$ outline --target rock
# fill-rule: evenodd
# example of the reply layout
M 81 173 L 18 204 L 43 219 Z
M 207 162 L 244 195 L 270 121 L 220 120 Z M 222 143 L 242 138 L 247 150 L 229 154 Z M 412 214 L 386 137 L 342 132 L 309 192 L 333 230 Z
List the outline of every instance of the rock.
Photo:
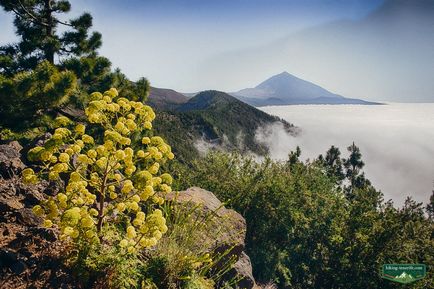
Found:
M 0 268 L 8 268 L 14 273 L 18 275 L 25 271 L 27 267 L 26 263 L 22 260 L 20 254 L 14 252 L 7 249 L 0 249 Z
M 31 226 L 35 226 L 39 225 L 42 221 L 42 219 L 34 214 L 30 208 L 23 208 L 19 210 L 18 210 L 15 212 L 17 223 L 22 225 Z
M 8 179 L 20 173 L 25 167 L 24 163 L 21 160 L 21 155 L 20 150 L 21 152 L 22 146 L 16 141 L 12 141 L 12 142 L 5 144 L 0 145 L 0 176 L 5 179 Z
M 11 265 L 10 268 L 14 274 L 18 275 L 24 272 L 27 268 L 27 266 L 25 262 L 20 260 Z
M 237 284 L 239 288 L 249 288 L 247 289 L 253 288 L 256 286 L 252 271 L 252 265 L 249 256 L 244 252 L 242 252 L 240 257 L 236 263 L 234 265 L 230 273 L 234 275 L 242 278 Z
M 13 181 L 7 180 L 1 180 L 0 178 L 0 197 L 5 198 L 7 198 L 11 196 L 15 196 L 16 194 L 17 189 L 16 185 Z
M 0 268 L 5 268 L 9 267 L 13 264 L 18 261 L 18 255 L 17 253 L 7 249 L 3 248 L 1 248 L 0 251 Z
M 52 137 L 52 134 L 50 133 L 44 133 L 44 134 L 38 137 L 30 144 L 29 149 L 38 146 L 43 146 L 47 141 L 48 140 Z
M 18 193 L 24 197 L 23 201 L 26 206 L 30 206 L 31 207 L 40 203 L 45 199 L 46 199 L 46 196 L 42 193 L 46 191 L 48 187 L 48 183 L 46 181 L 42 181 L 35 185 L 25 185 L 21 183 L 19 185 L 18 189 Z
M 167 194 L 165 199 L 174 200 L 179 203 L 191 203 L 195 205 L 200 204 L 205 212 L 211 212 L 221 219 L 218 222 L 226 227 L 218 237 L 213 236 L 211 237 L 216 237 L 214 241 L 215 249 L 220 252 L 225 252 L 228 248 L 233 247 L 230 254 L 240 256 L 245 247 L 246 221 L 239 213 L 231 209 L 227 209 L 213 193 L 197 187 L 193 187 L 183 191 Z
M 46 187 L 42 190 L 43 192 L 43 193 L 47 195 L 52 196 L 56 195 L 60 191 L 63 186 L 64 188 L 64 181 L 62 180 L 58 180 L 57 182 L 53 182 L 53 181 L 48 183 L 46 182 L 40 185 L 44 185 Z
M 39 227 L 32 227 L 34 228 L 29 228 L 29 230 L 28 231 L 33 234 L 39 236 L 45 240 L 49 241 L 50 242 L 54 242 L 58 240 L 58 237 L 56 233 L 55 229 Z
M 0 211 L 5 212 L 9 212 L 24 208 L 24 206 L 19 200 L 12 198 L 7 198 L 0 197 Z
M 216 227 L 221 227 L 215 232 L 209 232 L 207 238 L 203 240 L 203 246 L 207 246 L 211 244 L 206 250 L 225 255 L 215 264 L 217 268 L 223 268 L 228 261 L 235 258 L 236 262 L 233 267 L 226 275 L 228 280 L 236 276 L 240 279 L 238 284 L 238 288 L 243 288 L 250 289 L 255 287 L 255 281 L 253 277 L 251 263 L 249 257 L 244 253 L 245 245 L 246 223 L 245 219 L 238 213 L 231 209 L 227 209 L 213 193 L 197 187 L 193 187 L 184 191 L 168 193 L 165 199 L 174 201 L 181 204 L 185 204 L 200 205 L 200 209 L 205 213 L 210 213 L 216 215 Z

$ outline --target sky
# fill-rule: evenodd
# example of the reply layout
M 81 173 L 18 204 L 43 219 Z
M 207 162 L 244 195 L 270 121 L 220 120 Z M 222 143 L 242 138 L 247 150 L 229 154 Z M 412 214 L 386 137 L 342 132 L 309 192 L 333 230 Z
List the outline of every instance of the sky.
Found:
M 148 78 L 153 86 L 170 88 L 183 92 L 195 92 L 207 89 L 216 89 L 229 92 L 255 86 L 275 74 L 285 71 L 322 86 L 331 91 L 345 96 L 379 101 L 434 102 L 434 0 L 213 0 L 143 0 L 139 1 L 101 0 L 72 0 L 72 15 L 77 15 L 83 11 L 90 12 L 94 18 L 94 28 L 103 34 L 103 44 L 99 54 L 106 56 L 129 77 L 134 80 L 143 76 Z M 10 16 L 0 11 L 0 43 L 13 42 L 14 34 Z

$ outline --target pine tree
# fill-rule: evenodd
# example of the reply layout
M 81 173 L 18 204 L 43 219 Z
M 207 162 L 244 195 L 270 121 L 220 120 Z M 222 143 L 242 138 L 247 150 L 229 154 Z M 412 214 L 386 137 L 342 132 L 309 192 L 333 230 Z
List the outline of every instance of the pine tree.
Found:
M 355 144 L 353 141 L 352 145 L 347 148 L 347 149 L 350 153 L 348 159 L 344 160 L 344 165 L 346 169 L 346 176 L 350 181 L 352 186 L 353 185 L 354 185 L 356 178 L 359 174 L 360 170 L 364 167 L 364 163 L 361 159 L 362 156 L 360 150 Z
M 358 148 L 353 141 L 352 146 L 346 147 L 350 154 L 348 159 L 343 159 L 343 162 L 345 170 L 345 175 L 349 182 L 350 182 L 350 186 L 345 188 L 346 193 L 350 198 L 352 195 L 354 190 L 358 188 L 362 188 L 370 184 L 369 180 L 366 179 L 364 173 L 361 171 L 365 164 L 362 160 L 362 155 L 359 148 Z
M 291 167 L 298 163 L 300 163 L 300 161 L 299 159 L 301 155 L 301 150 L 299 146 L 297 146 L 295 151 L 291 151 L 288 156 L 288 163 Z
M 342 161 L 340 156 L 341 154 L 339 148 L 336 147 L 332 145 L 328 151 L 326 153 L 325 159 L 321 154 L 319 157 L 319 161 L 325 166 L 327 175 L 330 177 L 332 177 L 336 178 L 338 184 L 340 184 L 345 177 L 345 175 L 343 171 L 343 166 Z
M 0 125 L 7 127 L 20 128 L 24 128 L 39 117 L 42 117 L 44 112 L 56 108 L 61 105 L 66 103 L 75 91 L 77 84 L 76 77 L 71 71 L 60 71 L 53 65 L 46 61 L 44 61 L 31 71 L 18 73 L 13 77 L 7 78 L 0 75 Z
M 433 190 L 431 195 L 430 198 L 429 202 L 426 207 L 426 211 L 427 211 L 429 217 L 433 220 L 434 220 L 434 190 Z
M 0 0 L 0 4 L 5 11 L 15 14 L 14 25 L 16 29 L 16 33 L 20 38 L 18 43 L 10 44 L 0 47 L 0 73 L 10 77 L 19 72 L 33 69 L 40 63 L 45 60 L 54 65 L 56 56 L 60 59 L 63 57 L 78 56 L 86 55 L 95 52 L 101 45 L 101 34 L 97 32 L 89 33 L 92 26 L 92 16 L 88 13 L 84 13 L 80 16 L 69 21 L 61 21 L 59 15 L 70 11 L 71 5 L 69 1 L 65 0 Z M 64 32 L 59 32 L 61 25 Z

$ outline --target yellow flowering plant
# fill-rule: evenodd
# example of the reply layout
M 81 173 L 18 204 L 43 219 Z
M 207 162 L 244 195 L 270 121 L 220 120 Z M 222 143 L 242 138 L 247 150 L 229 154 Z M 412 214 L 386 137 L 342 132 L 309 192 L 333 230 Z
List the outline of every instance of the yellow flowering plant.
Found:
M 57 126 L 51 138 L 42 145 L 29 150 L 28 159 L 41 165 L 36 174 L 32 168 L 26 168 L 22 173 L 24 182 L 35 183 L 41 178 L 64 184 L 60 192 L 32 208 L 35 214 L 44 218 L 45 227 L 57 226 L 61 233 L 61 238 L 75 241 L 100 242 L 104 240 L 104 226 L 119 224 L 123 231 L 119 246 L 131 253 L 140 248 L 153 247 L 167 230 L 166 222 L 161 210 L 156 207 L 164 202 L 162 195 L 155 192 L 171 192 L 172 177 L 167 173 L 160 173 L 160 165 L 174 158 L 171 148 L 162 138 L 151 134 L 152 124 L 155 114 L 151 107 L 119 96 L 116 89 L 112 88 L 103 94 L 96 92 L 91 94 L 90 101 L 85 110 L 86 122 L 77 124 L 65 117 L 57 117 L 56 122 Z

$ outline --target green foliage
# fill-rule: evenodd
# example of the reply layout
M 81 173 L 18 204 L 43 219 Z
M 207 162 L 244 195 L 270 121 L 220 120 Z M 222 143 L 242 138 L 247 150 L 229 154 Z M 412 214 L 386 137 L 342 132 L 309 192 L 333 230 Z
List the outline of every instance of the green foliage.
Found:
M 113 246 L 112 243 L 119 243 L 122 239 L 123 233 L 121 229 L 115 226 L 106 226 L 103 233 L 110 242 L 102 243 L 90 243 L 84 240 L 79 240 L 76 244 L 75 248 L 69 252 L 67 260 L 81 285 L 86 288 L 120 288 L 124 289 L 131 288 L 140 288 L 141 281 L 143 280 L 143 273 L 144 267 L 139 254 L 126 253 L 123 249 L 118 246 Z
M 79 92 L 74 102 L 70 103 L 76 107 L 82 109 L 89 101 L 88 95 L 94 91 L 103 91 L 107 90 L 111 87 L 116 87 L 121 95 L 130 100 L 143 102 L 147 100 L 150 88 L 149 83 L 144 77 L 135 82 L 130 80 L 118 69 L 113 72 L 111 70 L 111 62 L 106 58 L 93 54 L 79 58 L 71 58 L 67 59 L 61 63 L 61 68 L 74 72 L 77 77 L 80 81 L 79 86 Z
M 107 58 L 99 56 L 95 54 L 91 54 L 91 55 L 78 58 L 74 57 L 69 58 L 63 61 L 60 66 L 62 70 L 72 71 L 77 77 L 80 80 L 76 97 L 72 100 L 71 104 L 78 108 L 84 109 L 84 106 L 89 102 L 88 96 L 91 92 L 98 91 L 105 91 L 112 87 L 117 87 L 114 84 L 114 77 L 111 72 L 111 62 Z
M 370 185 L 370 182 L 366 179 L 364 175 L 361 171 L 365 164 L 362 160 L 362 156 L 359 148 L 353 143 L 347 149 L 350 154 L 348 158 L 343 160 L 343 165 L 345 169 L 345 175 L 348 180 L 350 185 L 344 188 L 349 199 L 350 198 L 354 197 L 354 190 L 356 189 L 363 188 Z M 337 170 L 336 173 L 340 173 Z
M 18 43 L 0 47 L 0 73 L 4 74 L 11 77 L 18 72 L 34 69 L 37 65 L 45 60 L 54 65 L 55 56 L 61 57 L 80 56 L 95 52 L 101 45 L 101 34 L 94 32 L 91 35 L 89 31 L 92 26 L 92 16 L 88 13 L 84 13 L 76 18 L 66 22 L 61 21 L 57 15 L 70 12 L 71 6 L 69 1 L 63 0 L 56 1 L 50 0 L 21 0 L 17 1 L 9 0 L 1 0 L 0 4 L 5 11 L 15 14 L 14 24 L 16 29 L 16 33 L 20 38 Z M 62 34 L 58 30 L 63 30 Z
M 343 179 L 344 181 L 345 175 L 343 169 L 343 161 L 340 156 L 341 154 L 339 148 L 335 147 L 336 146 L 331 146 L 329 150 L 326 152 L 326 156 L 324 158 L 321 154 L 318 158 L 318 162 L 319 161 L 323 164 L 327 171 L 327 174 L 329 177 L 336 178 L 336 183 L 338 184 L 342 184 Z
M 426 210 L 430 218 L 434 220 L 434 190 L 433 190 L 431 195 L 430 198 L 429 203 L 427 205 Z
M 181 177 L 176 179 L 175 188 L 184 188 L 194 184 L 214 192 L 222 201 L 226 201 L 247 219 L 247 252 L 251 258 L 256 279 L 264 283 L 272 281 L 282 288 L 399 288 L 396 284 L 380 278 L 378 271 L 383 263 L 419 263 L 432 264 L 434 256 L 432 234 L 434 227 L 433 222 L 425 216 L 421 205 L 409 200 L 402 209 L 397 209 L 389 202 L 384 202 L 381 193 L 373 188 L 368 181 L 351 187 L 352 197 L 347 199 L 344 188 L 336 185 L 336 176 L 329 167 L 335 167 L 337 161 L 317 160 L 310 163 L 303 163 L 296 159 L 291 162 L 277 162 L 266 159 L 260 164 L 250 158 L 234 154 L 211 153 L 206 158 L 195 161 L 191 167 L 178 170 Z M 425 279 L 411 285 L 410 288 L 432 288 L 432 272 Z M 345 182 L 351 183 L 351 174 Z M 356 158 L 359 165 L 362 159 Z M 359 169 L 358 175 L 363 175 Z
M 256 141 L 255 137 L 257 129 L 262 126 L 274 124 L 275 122 L 280 121 L 289 133 L 291 125 L 288 123 L 274 116 L 267 114 L 260 110 L 250 106 L 223 92 L 210 90 L 212 91 L 204 91 L 195 96 L 186 103 L 181 106 L 177 110 L 181 112 L 186 112 L 194 118 L 202 121 L 206 126 L 205 133 L 211 141 L 217 141 L 224 146 L 226 144 L 230 149 L 245 153 L 250 151 L 260 155 L 264 155 L 269 152 L 267 146 Z M 225 144 L 225 137 L 227 140 Z
M 75 91 L 77 85 L 75 75 L 71 72 L 65 71 L 61 72 L 56 67 L 45 61 L 38 65 L 33 71 L 19 73 L 11 78 L 0 75 L 0 115 L 1 125 L 12 127 L 25 127 L 28 122 L 33 121 L 44 116 L 42 112 L 59 107 L 67 102 L 69 98 Z
M 150 85 L 148 80 L 142 77 L 138 81 L 134 82 L 130 80 L 118 69 L 113 73 L 113 79 L 114 77 L 113 83 L 118 87 L 120 92 L 127 98 L 134 101 L 142 101 L 142 102 L 146 101 L 149 94 L 150 89 Z
M 195 276 L 187 282 L 185 288 L 188 289 L 211 289 L 215 288 L 213 283 L 212 280 L 206 279 L 203 277 L 197 277 Z

